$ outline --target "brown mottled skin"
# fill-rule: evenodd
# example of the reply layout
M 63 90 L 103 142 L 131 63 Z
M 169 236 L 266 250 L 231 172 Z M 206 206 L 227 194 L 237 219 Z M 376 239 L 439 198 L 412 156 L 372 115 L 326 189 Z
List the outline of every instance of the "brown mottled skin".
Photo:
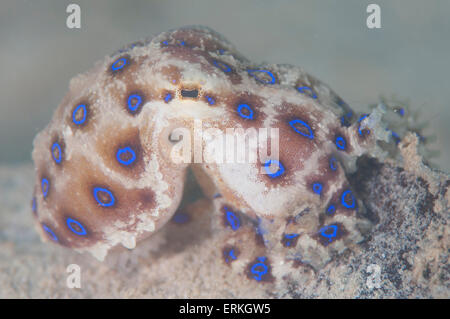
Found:
M 187 27 L 160 34 L 150 39 L 136 43 L 98 62 L 93 69 L 74 78 L 66 95 L 57 109 L 49 125 L 35 137 L 33 155 L 36 168 L 35 198 L 36 204 L 35 221 L 44 240 L 57 242 L 81 252 L 88 251 L 102 261 L 110 249 L 120 244 L 131 249 L 137 242 L 149 236 L 167 222 L 178 208 L 182 197 L 187 169 L 192 169 L 205 194 L 214 204 L 217 223 L 212 226 L 214 236 L 223 236 L 223 247 L 217 247 L 227 252 L 234 246 L 239 256 L 229 264 L 251 277 L 252 266 L 263 256 L 270 270 L 260 281 L 273 281 L 270 264 L 283 260 L 309 264 L 316 268 L 323 266 L 334 252 L 339 252 L 364 238 L 364 233 L 371 225 L 364 217 L 364 207 L 354 196 L 345 175 L 347 162 L 373 149 L 376 143 L 374 134 L 359 135 L 357 122 L 349 107 L 327 86 L 296 66 L 271 64 L 257 65 L 244 58 L 219 34 L 205 27 Z M 202 120 L 203 129 L 239 128 L 244 129 L 277 128 L 279 133 L 279 159 L 286 171 L 275 179 L 266 174 L 263 165 L 270 158 L 259 155 L 256 163 L 187 163 L 174 163 L 171 150 L 182 141 L 172 139 L 171 134 L 177 128 L 185 128 L 195 137 L 195 120 Z M 128 166 L 117 160 L 118 152 L 128 147 L 134 151 L 135 159 Z M 241 217 L 241 224 L 238 230 L 230 229 L 224 206 Z M 334 224 L 339 228 L 332 240 L 321 235 L 321 228 Z M 202 140 L 204 154 L 213 154 L 214 142 Z M 243 103 L 251 107 L 254 116 L 249 120 L 249 109 L 240 115 L 237 108 Z M 111 196 L 102 190 L 94 198 L 95 187 L 110 190 L 115 202 L 109 207 Z M 335 142 L 338 136 L 347 142 L 344 150 L 337 149 Z M 41 186 L 43 177 L 49 181 L 48 193 L 45 197 Z M 309 130 L 305 125 L 288 123 L 299 120 L 308 124 L 314 138 L 308 138 Z M 299 235 L 287 245 L 286 233 Z M 326 211 L 330 204 L 335 204 L 335 213 L 326 215 Z M 321 193 L 313 192 L 316 182 L 322 183 Z M 122 161 L 131 160 L 131 153 L 124 152 Z M 329 165 L 332 157 L 336 159 L 333 168 Z M 85 235 L 79 226 L 72 219 L 84 226 Z M 75 110 L 80 105 L 85 105 L 85 113 L 82 109 Z M 348 189 L 350 196 L 341 199 Z M 212 199 L 219 192 L 221 197 Z

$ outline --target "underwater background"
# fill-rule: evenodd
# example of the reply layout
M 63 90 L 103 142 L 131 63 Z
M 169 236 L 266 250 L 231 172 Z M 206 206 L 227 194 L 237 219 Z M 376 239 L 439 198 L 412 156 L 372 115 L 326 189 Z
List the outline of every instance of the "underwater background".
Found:
M 425 135 L 436 134 L 437 140 L 429 148 L 440 151 L 440 156 L 432 161 L 445 171 L 450 171 L 450 41 L 449 0 L 363 1 L 359 0 L 341 1 L 336 0 L 308 1 L 245 1 L 239 0 L 217 1 L 117 1 L 30 1 L 2 0 L 0 4 L 0 163 L 18 163 L 30 161 L 33 137 L 48 124 L 53 112 L 67 91 L 70 79 L 77 74 L 88 70 L 99 60 L 127 43 L 164 31 L 186 25 L 199 24 L 208 26 L 222 34 L 243 54 L 252 61 L 298 65 L 330 86 L 355 110 L 367 110 L 368 105 L 378 102 L 381 96 L 408 102 L 410 109 L 420 112 L 419 122 L 430 123 Z M 66 8 L 69 3 L 78 3 L 81 8 L 81 29 L 67 29 L 66 24 Z M 381 6 L 381 29 L 368 29 L 366 25 L 366 8 L 371 2 Z

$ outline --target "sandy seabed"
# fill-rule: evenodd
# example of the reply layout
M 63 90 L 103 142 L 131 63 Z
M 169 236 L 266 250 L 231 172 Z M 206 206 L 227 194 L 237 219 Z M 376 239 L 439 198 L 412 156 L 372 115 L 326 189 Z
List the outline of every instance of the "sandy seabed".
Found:
M 319 271 L 306 266 L 297 267 L 296 276 L 287 275 L 273 283 L 260 283 L 239 274 L 232 273 L 223 260 L 219 246 L 209 228 L 211 214 L 205 214 L 195 223 L 190 223 L 181 227 L 170 222 L 159 232 L 133 250 L 120 249 L 110 254 L 104 262 L 100 262 L 90 256 L 42 242 L 34 228 L 31 210 L 31 197 L 34 174 L 32 163 L 0 166 L 0 298 L 450 298 L 448 254 L 449 248 L 448 226 L 450 194 L 450 179 L 448 174 L 430 169 L 421 163 L 421 158 L 416 153 L 414 137 L 408 136 L 401 145 L 404 160 L 401 164 L 393 161 L 382 164 L 367 160 L 351 178 L 360 185 L 358 194 L 374 214 L 375 226 L 369 239 L 338 256 Z M 81 288 L 68 288 L 67 279 L 70 274 L 66 270 L 70 264 L 79 264 L 81 271 Z M 372 265 L 378 265 L 380 270 L 378 285 L 367 284 L 373 276 Z

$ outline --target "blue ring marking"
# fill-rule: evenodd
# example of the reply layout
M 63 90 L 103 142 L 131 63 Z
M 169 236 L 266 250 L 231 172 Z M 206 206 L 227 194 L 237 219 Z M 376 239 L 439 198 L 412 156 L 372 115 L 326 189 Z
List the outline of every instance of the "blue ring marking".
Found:
M 215 104 L 215 100 L 211 97 L 210 96 L 206 96 L 207 102 L 208 100 L 209 105 L 214 105 Z
M 161 43 L 167 46 L 169 44 L 167 40 L 166 41 L 162 41 Z
M 281 162 L 277 160 L 270 160 L 270 159 L 266 161 L 264 165 L 266 173 L 267 173 L 270 178 L 274 178 L 278 177 L 284 173 L 285 171 L 285 169 Z M 275 164 L 278 165 L 278 170 L 274 173 L 271 172 L 270 168 L 271 164 Z
M 345 150 L 346 146 L 346 140 L 341 136 L 337 136 L 335 141 L 335 145 L 336 145 L 338 149 L 343 150 Z
M 364 132 L 361 129 L 361 124 L 359 124 L 358 127 L 358 131 L 360 136 L 363 136 Z M 364 119 L 367 118 L 368 114 L 363 114 L 365 115 L 362 115 L 358 121 L 359 122 L 360 122 Z M 370 129 L 365 128 L 365 129 L 367 132 L 367 134 L 370 134 Z
M 336 225 L 328 225 L 330 226 L 326 226 L 320 229 L 320 231 L 319 231 L 322 236 L 328 238 L 329 240 L 329 242 L 331 242 L 333 238 L 337 236 L 337 234 L 338 226 Z M 329 234 L 327 234 L 327 232 L 329 229 L 333 229 L 333 233 Z
M 294 130 L 295 131 L 303 136 L 304 136 L 310 139 L 314 139 L 314 135 L 312 130 L 310 126 L 305 122 L 299 119 L 294 119 L 289 122 L 289 124 Z M 309 132 L 309 134 L 306 134 L 300 130 L 295 127 L 295 123 L 296 125 L 297 123 L 301 125 L 306 128 Z
M 112 71 L 117 71 L 123 68 L 127 63 L 128 62 L 126 58 L 124 57 L 117 59 L 111 66 Z M 122 63 L 122 65 L 118 65 L 121 61 Z
M 336 211 L 336 209 L 335 205 L 331 204 L 327 209 L 326 213 L 329 215 L 333 215 Z
M 235 231 L 240 228 L 240 221 L 238 217 L 232 212 L 228 210 L 226 210 L 226 217 L 232 229 Z
M 44 224 L 42 224 L 42 228 L 50 235 L 51 235 L 53 241 L 58 242 L 58 239 L 54 232 L 46 225 Z
M 130 111 L 134 112 L 138 109 L 142 102 L 142 98 L 140 95 L 136 94 L 133 94 L 129 96 L 127 101 L 128 107 Z M 133 99 L 135 99 L 137 100 L 135 104 L 133 106 Z
M 329 164 L 330 168 L 332 171 L 336 171 L 338 167 L 338 164 L 336 158 L 332 156 L 331 158 L 330 156 Z
M 257 80 L 258 81 L 264 84 L 275 84 L 276 80 L 274 75 L 269 71 L 267 70 L 247 70 L 248 74 Z M 268 74 L 271 78 L 271 80 L 267 81 L 261 79 L 255 74 L 253 74 L 258 72 L 260 72 Z
M 49 180 L 45 178 L 42 178 L 41 184 L 41 188 L 43 195 L 44 198 L 46 198 L 48 194 L 49 190 Z
M 396 132 L 392 131 L 391 132 L 391 133 L 394 138 L 396 144 L 397 144 L 399 143 L 401 139 L 400 137 Z
M 397 108 L 393 110 L 397 113 L 402 117 L 405 115 L 405 109 L 403 108 Z
M 181 40 L 180 39 L 179 43 L 181 46 L 185 46 L 185 41 Z
M 79 222 L 71 218 L 67 218 L 66 221 L 66 223 L 69 229 L 74 233 L 78 235 L 83 236 L 87 235 L 87 232 L 83 225 Z M 78 231 L 72 227 L 72 224 L 75 224 L 82 230 Z
M 225 51 L 224 49 L 219 49 L 218 51 L 220 55 L 223 55 Z
M 95 199 L 100 206 L 105 207 L 110 207 L 114 205 L 115 203 L 115 198 L 111 191 L 108 190 L 108 189 L 100 187 L 95 187 L 93 191 L 93 194 Z M 110 201 L 105 203 L 101 201 L 99 197 L 98 196 L 98 192 L 106 193 L 109 195 L 110 199 Z
M 312 98 L 315 99 L 317 99 L 317 95 L 311 88 L 307 86 L 302 86 L 304 87 L 297 87 L 297 90 L 301 93 L 307 95 Z M 310 93 L 306 93 L 305 90 L 308 92 Z
M 235 253 L 234 249 L 231 249 L 228 253 L 226 258 L 225 259 L 226 262 L 228 263 L 233 260 L 236 260 L 237 258 L 235 254 Z M 231 260 L 229 258 L 230 256 Z
M 87 108 L 85 104 L 79 104 L 74 110 L 72 114 L 72 119 L 74 124 L 79 125 L 83 124 L 86 120 L 87 112 Z M 81 120 L 76 120 L 76 114 L 79 112 L 77 111 L 81 108 L 82 108 L 83 114 L 83 116 Z
M 126 147 L 119 149 L 117 152 L 116 157 L 119 163 L 123 164 L 128 166 L 129 165 L 133 163 L 136 159 L 136 154 L 134 150 L 130 147 Z M 125 153 L 127 153 L 131 154 L 131 158 L 126 161 L 122 160 L 121 155 Z
M 292 240 L 299 236 L 300 235 L 296 233 L 293 233 L 289 234 L 285 234 L 285 239 L 287 239 L 286 244 L 286 246 L 290 246 L 292 242 Z
M 60 164 L 62 160 L 62 151 L 60 146 L 59 143 L 55 142 L 56 143 L 53 143 L 51 150 L 53 159 L 54 159 L 57 164 Z M 57 158 L 56 159 L 54 153 L 55 149 L 59 149 L 58 150 L 59 157 Z
M 232 261 L 237 259 L 237 257 L 235 253 L 235 249 L 234 248 L 230 249 L 227 253 L 227 251 L 224 252 L 225 261 L 226 263 L 230 263 Z M 231 257 L 231 261 L 230 259 Z
M 259 262 L 256 263 L 252 266 L 250 271 L 255 275 L 253 278 L 258 281 L 261 281 L 262 279 L 261 277 L 267 273 L 268 272 L 268 268 L 266 264 L 264 264 L 266 257 L 259 257 L 257 258 Z M 257 268 L 259 267 L 263 269 L 262 270 L 258 270 Z
M 171 93 L 167 93 L 164 99 L 164 100 L 167 104 L 172 98 L 172 97 Z
M 246 119 L 253 119 L 254 113 L 251 107 L 247 104 L 246 104 L 243 103 L 238 105 L 237 111 L 240 116 Z M 247 110 L 248 110 L 249 114 L 247 115 L 245 115 L 242 111 L 243 108 Z
M 176 213 L 173 218 L 174 223 L 183 224 L 187 223 L 190 219 L 190 216 L 188 214 L 184 213 Z
M 213 64 L 224 72 L 227 73 L 231 72 L 231 67 L 224 63 L 220 61 L 214 60 L 213 59 Z
M 322 183 L 317 182 L 315 183 L 314 183 L 312 187 L 314 192 L 319 195 L 321 195 L 321 194 L 323 187 Z
M 350 190 L 347 190 L 343 192 L 341 196 L 341 204 L 345 207 L 350 209 L 355 208 L 356 204 L 356 202 L 355 198 Z M 348 204 L 345 199 L 349 195 L 350 195 L 352 200 L 351 204 Z

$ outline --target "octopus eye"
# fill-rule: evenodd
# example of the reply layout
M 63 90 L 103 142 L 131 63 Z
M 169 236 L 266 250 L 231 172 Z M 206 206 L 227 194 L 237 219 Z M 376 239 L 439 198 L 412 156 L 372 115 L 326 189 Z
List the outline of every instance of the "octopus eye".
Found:
M 194 89 L 195 90 L 181 90 L 181 96 L 187 98 L 197 98 L 199 93 L 198 94 L 198 90 Z

